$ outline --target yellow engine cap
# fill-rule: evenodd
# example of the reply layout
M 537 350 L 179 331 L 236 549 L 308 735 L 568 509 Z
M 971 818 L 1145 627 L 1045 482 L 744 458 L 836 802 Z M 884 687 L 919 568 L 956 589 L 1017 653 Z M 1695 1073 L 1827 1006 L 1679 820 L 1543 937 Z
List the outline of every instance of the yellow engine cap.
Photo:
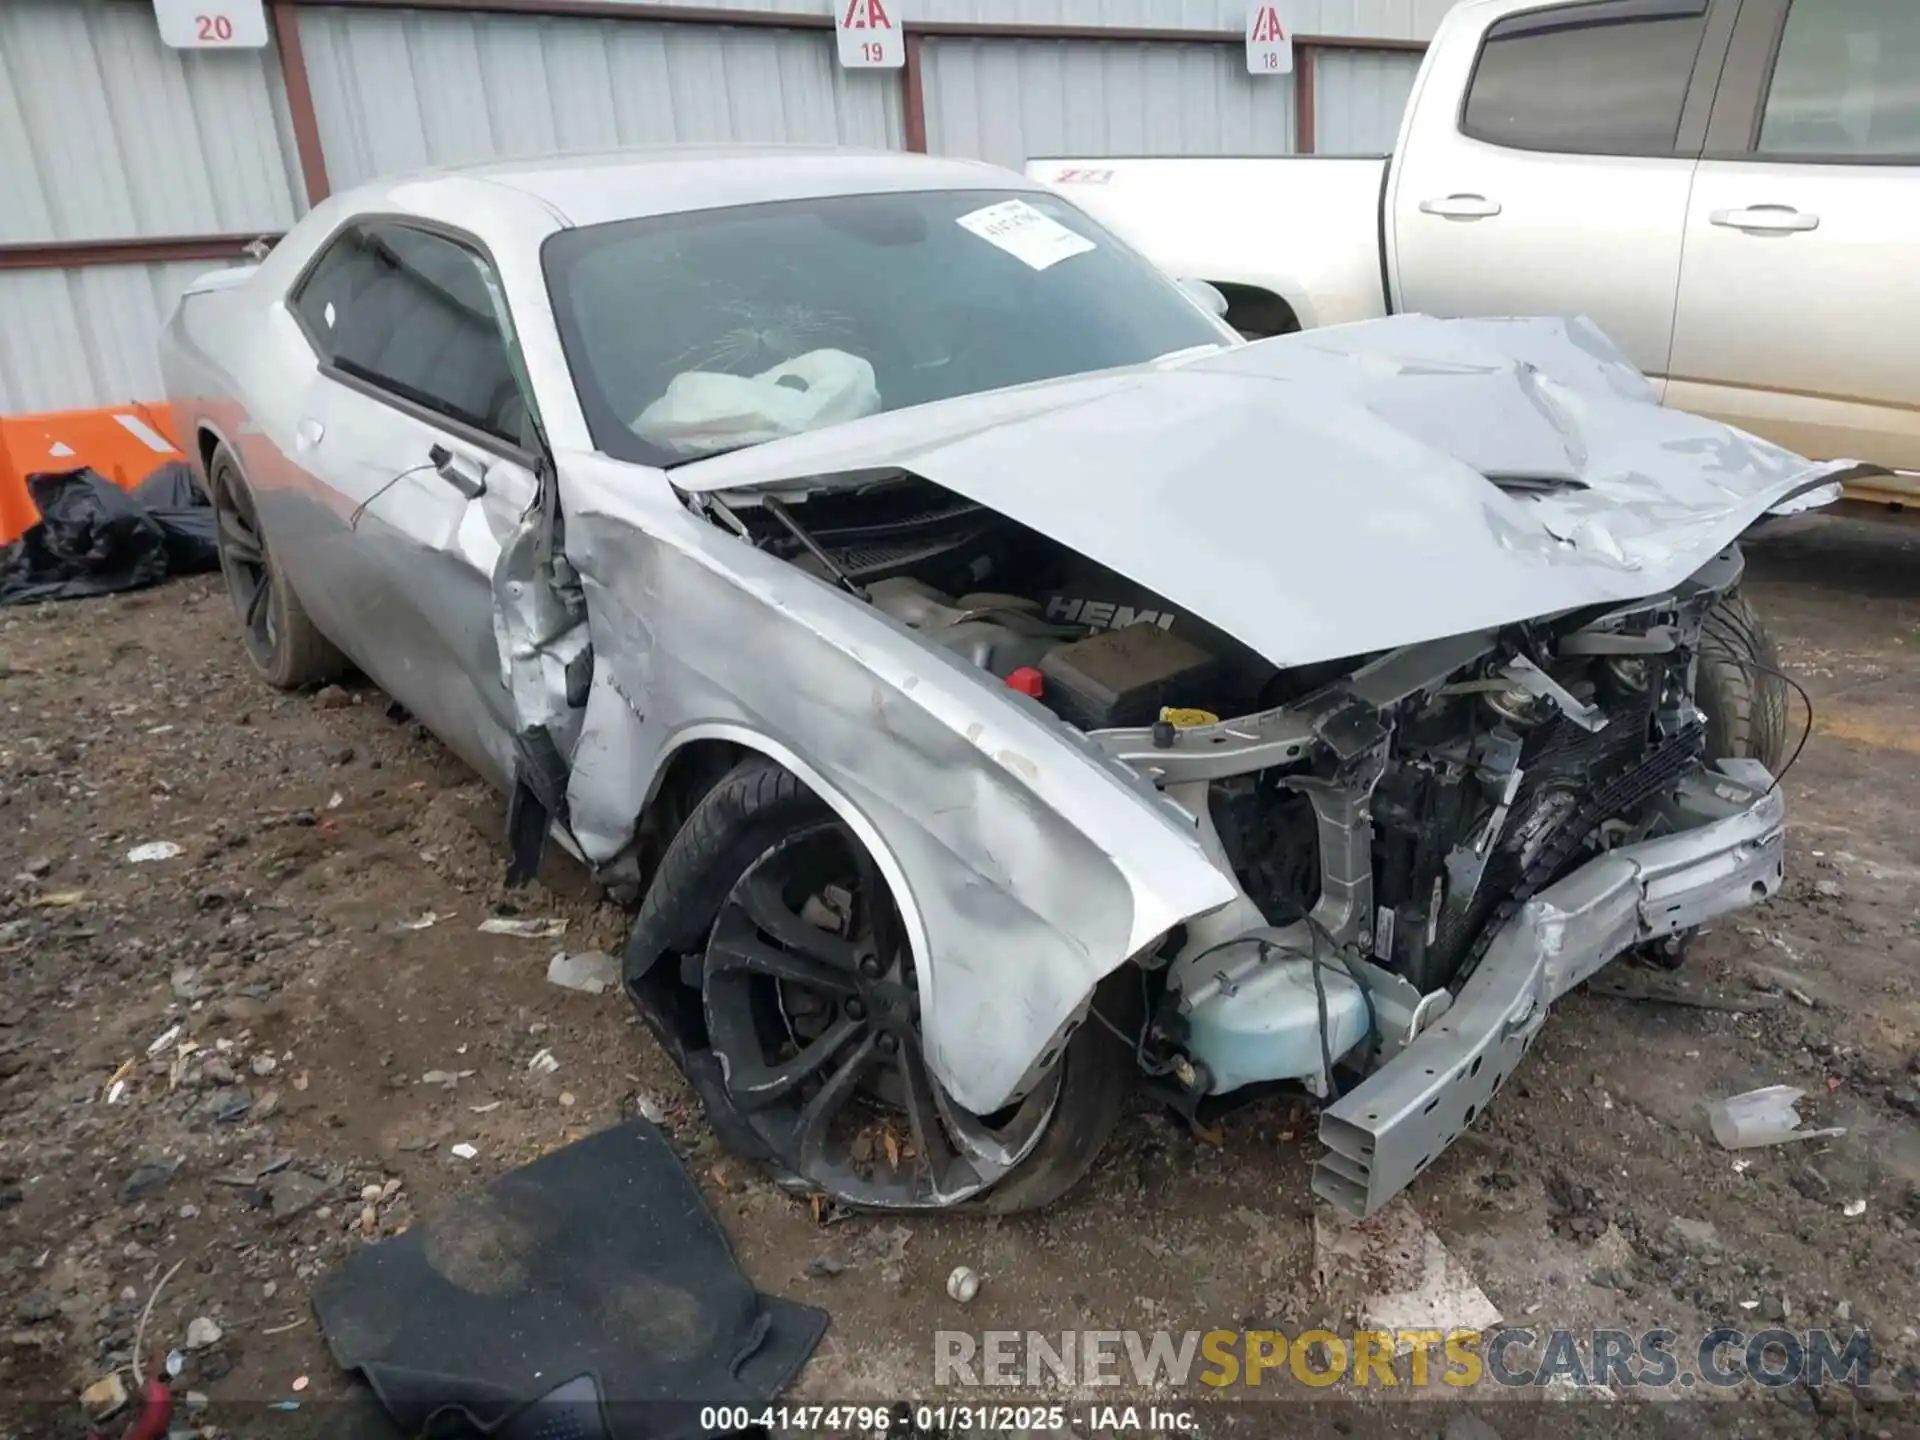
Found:
M 1212 712 L 1195 708 L 1163 707 L 1160 718 L 1178 729 L 1194 728 L 1213 725 L 1219 723 L 1220 717 Z

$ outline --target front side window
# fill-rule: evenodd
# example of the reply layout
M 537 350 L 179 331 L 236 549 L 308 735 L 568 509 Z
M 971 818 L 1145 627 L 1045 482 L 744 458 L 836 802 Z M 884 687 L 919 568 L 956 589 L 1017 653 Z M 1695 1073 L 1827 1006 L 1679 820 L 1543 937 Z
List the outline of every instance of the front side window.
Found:
M 1787 17 L 1761 125 L 1758 151 L 1768 155 L 1874 159 L 1920 159 L 1920 0 L 1794 0 Z
M 1473 73 L 1462 119 L 1462 130 L 1471 137 L 1510 148 L 1577 154 L 1668 156 L 1675 153 L 1682 111 L 1704 31 L 1704 13 L 1685 13 L 1691 6 L 1664 8 L 1652 14 L 1623 13 L 1617 3 L 1516 15 L 1491 27 Z
M 527 443 L 527 414 L 506 339 L 496 315 L 491 269 L 479 253 L 448 237 L 395 222 L 375 221 L 347 229 L 323 254 L 292 299 L 293 309 L 325 360 L 342 372 L 514 445 Z
M 1041 380 L 1145 362 L 1174 352 L 1229 343 L 1231 337 L 1157 270 L 1065 201 L 1042 193 L 965 191 L 836 196 L 636 219 L 561 232 L 546 242 L 543 259 L 563 343 L 596 446 L 617 458 L 665 466 L 874 413 Z

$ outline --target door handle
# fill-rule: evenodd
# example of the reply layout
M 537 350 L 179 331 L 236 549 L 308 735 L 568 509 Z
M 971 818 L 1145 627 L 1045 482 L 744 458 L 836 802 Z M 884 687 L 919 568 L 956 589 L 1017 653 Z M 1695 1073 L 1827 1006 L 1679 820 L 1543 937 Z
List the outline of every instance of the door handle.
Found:
M 1457 193 L 1443 198 L 1422 200 L 1417 208 L 1423 213 L 1453 219 L 1477 219 L 1493 217 L 1502 213 L 1502 206 L 1480 194 Z
M 469 501 L 485 494 L 486 486 L 484 472 L 476 462 L 465 456 L 453 454 L 445 445 L 436 444 L 429 450 L 429 459 L 435 472 Z
M 1792 206 L 1768 204 L 1743 209 L 1717 210 L 1710 212 L 1710 222 L 1716 226 L 1762 232 L 1801 232 L 1816 230 L 1821 222 L 1818 216 L 1797 211 Z

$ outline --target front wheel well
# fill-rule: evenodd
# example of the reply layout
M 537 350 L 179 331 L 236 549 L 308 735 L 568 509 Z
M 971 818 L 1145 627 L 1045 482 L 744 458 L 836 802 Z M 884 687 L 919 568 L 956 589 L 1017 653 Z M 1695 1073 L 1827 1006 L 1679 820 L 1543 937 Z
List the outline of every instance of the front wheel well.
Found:
M 1296 312 L 1290 302 L 1271 290 L 1248 284 L 1216 280 L 1211 282 L 1229 302 L 1225 321 L 1249 340 L 1297 332 L 1302 328 Z
M 738 764 L 754 752 L 736 742 L 714 738 L 695 739 L 673 751 L 665 761 L 635 831 L 635 851 L 643 894 L 666 850 L 701 800 Z

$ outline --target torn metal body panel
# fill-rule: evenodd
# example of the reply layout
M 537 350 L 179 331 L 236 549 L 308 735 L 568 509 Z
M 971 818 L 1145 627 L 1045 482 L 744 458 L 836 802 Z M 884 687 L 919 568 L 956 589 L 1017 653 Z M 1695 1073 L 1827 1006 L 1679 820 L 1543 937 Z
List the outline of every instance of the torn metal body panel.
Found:
M 569 786 L 570 827 L 590 859 L 607 860 L 626 844 L 669 755 L 699 738 L 727 739 L 770 755 L 799 772 L 864 840 L 890 882 L 917 951 L 930 1066 L 960 1105 L 988 1114 L 1015 1094 L 1103 976 L 1185 918 L 1228 902 L 1234 886 L 1202 853 L 1191 822 L 1146 783 L 1077 738 L 1037 706 L 943 651 L 930 649 L 890 619 L 693 516 L 664 485 L 637 483 L 631 468 L 594 456 L 561 457 L 568 557 L 582 578 L 597 660 Z
M 1727 761 L 1718 775 L 1697 777 L 1679 788 L 1674 803 L 1683 825 L 1672 834 L 1610 852 L 1538 894 L 1505 926 L 1449 1009 L 1385 1066 L 1321 1113 L 1319 1135 L 1330 1152 L 1315 1165 L 1315 1193 L 1356 1217 L 1370 1216 L 1413 1181 L 1474 1119 L 1504 1084 L 1544 1024 L 1551 1004 L 1625 949 L 1686 930 L 1773 895 L 1783 879 L 1784 805 L 1770 775 L 1755 762 Z

